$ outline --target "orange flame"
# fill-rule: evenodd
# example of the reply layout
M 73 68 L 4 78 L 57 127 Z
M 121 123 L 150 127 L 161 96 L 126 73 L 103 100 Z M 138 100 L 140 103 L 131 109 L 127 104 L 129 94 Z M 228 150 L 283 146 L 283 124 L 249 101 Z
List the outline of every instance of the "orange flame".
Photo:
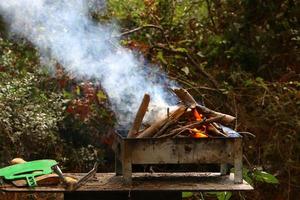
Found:
M 209 135 L 205 134 L 206 129 L 204 126 L 203 130 L 198 130 L 200 129 L 195 128 L 191 130 L 192 132 L 192 137 L 195 138 L 207 138 L 208 136 Z
M 194 138 L 206 138 L 209 136 L 206 133 L 206 126 L 201 126 L 201 128 L 200 129 L 194 128 L 189 131 L 193 134 L 191 136 Z M 195 117 L 196 121 L 202 121 L 203 119 L 203 115 L 198 112 L 196 108 L 192 109 L 194 117 Z
M 203 115 L 198 112 L 196 108 L 194 108 L 193 111 L 194 117 L 195 117 L 197 121 L 202 121 L 203 117 Z

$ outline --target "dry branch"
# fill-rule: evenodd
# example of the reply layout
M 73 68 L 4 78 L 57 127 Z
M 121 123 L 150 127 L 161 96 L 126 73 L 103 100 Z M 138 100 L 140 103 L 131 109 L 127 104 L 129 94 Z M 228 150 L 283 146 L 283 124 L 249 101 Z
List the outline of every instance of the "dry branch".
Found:
M 139 138 L 153 137 L 153 135 L 159 131 L 164 125 L 171 121 L 175 121 L 182 115 L 183 115 L 186 109 L 186 106 L 182 105 L 175 110 L 175 111 L 171 113 L 169 117 L 165 117 L 165 118 L 154 123 L 144 131 L 136 137 Z
M 230 115 L 215 111 L 210 109 L 206 107 L 201 105 L 197 105 L 196 108 L 196 109 L 200 111 L 200 113 L 207 117 L 212 117 L 223 116 L 221 122 L 227 124 L 228 124 L 234 121 L 236 118 Z
M 179 88 L 177 88 L 172 90 L 176 95 L 183 103 L 184 104 L 190 108 L 195 108 L 197 105 L 197 103 L 193 97 L 189 94 L 187 90 Z
M 134 121 L 132 127 L 127 136 L 128 138 L 132 138 L 138 136 L 136 135 L 139 131 L 139 129 L 142 123 L 142 121 L 148 108 L 148 107 L 150 100 L 150 96 L 149 94 L 145 94 L 142 101 L 140 106 L 138 110 Z
M 159 137 L 161 138 L 175 136 L 180 134 L 185 131 L 195 127 L 207 124 L 221 120 L 221 118 L 224 116 L 217 116 L 219 117 L 215 117 L 210 119 L 205 119 L 201 121 L 198 121 L 194 123 L 178 128 L 171 131 L 170 132 L 169 134 L 163 135 Z
M 214 117 L 222 116 L 222 118 L 221 122 L 227 124 L 233 122 L 235 119 L 236 118 L 230 115 L 221 113 L 210 109 L 204 106 L 198 104 L 193 97 L 189 94 L 187 90 L 181 88 L 177 88 L 172 90 L 183 103 L 187 106 L 191 108 L 196 108 L 202 114 L 207 118 Z
M 169 127 L 175 124 L 176 122 L 176 120 L 171 120 L 167 122 L 166 122 L 164 126 L 153 136 L 154 138 L 157 137 L 162 136 L 160 135 L 164 134 L 165 130 Z
M 207 125 L 207 130 L 215 134 L 216 135 L 220 135 L 225 137 L 229 137 L 228 136 L 227 134 L 222 132 L 223 131 L 218 130 L 218 128 L 213 124 L 215 123 L 211 123 L 208 127 Z

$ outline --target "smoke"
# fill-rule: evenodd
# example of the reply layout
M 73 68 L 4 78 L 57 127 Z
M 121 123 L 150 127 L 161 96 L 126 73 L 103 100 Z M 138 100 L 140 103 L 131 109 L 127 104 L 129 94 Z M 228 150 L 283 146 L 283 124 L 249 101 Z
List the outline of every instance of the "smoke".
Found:
M 99 80 L 102 86 L 107 93 L 113 109 L 116 114 L 119 124 L 126 127 L 132 122 L 139 105 L 145 93 L 151 94 L 151 102 L 150 106 L 154 112 L 159 111 L 166 111 L 167 108 L 174 100 L 164 88 L 175 85 L 166 78 L 164 74 L 155 67 L 151 66 L 147 66 L 141 61 L 137 59 L 133 52 L 120 46 L 118 40 L 111 35 L 117 33 L 115 24 L 100 24 L 91 20 L 89 13 L 91 8 L 102 9 L 104 5 L 103 1 L 90 0 L 0 0 L 0 14 L 5 20 L 9 26 L 11 33 L 28 39 L 37 47 L 41 55 L 41 62 L 50 64 L 52 59 L 63 65 L 66 71 L 79 79 L 94 79 Z M 148 115 L 148 120 L 152 120 L 149 114 Z

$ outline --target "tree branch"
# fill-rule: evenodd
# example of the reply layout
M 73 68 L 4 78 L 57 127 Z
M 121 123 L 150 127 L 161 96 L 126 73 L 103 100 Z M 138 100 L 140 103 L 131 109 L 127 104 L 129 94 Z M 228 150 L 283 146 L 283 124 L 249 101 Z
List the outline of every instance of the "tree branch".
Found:
M 163 36 L 168 45 L 170 45 L 169 42 L 168 38 L 166 37 L 164 29 L 160 26 L 151 24 L 147 24 L 149 25 L 145 25 L 140 27 L 134 28 L 136 29 L 129 30 L 125 32 L 124 32 L 117 36 L 117 37 L 121 37 L 126 36 L 133 33 L 140 31 L 147 28 L 153 28 L 159 30 Z
M 157 29 L 161 31 L 163 31 L 162 27 L 156 25 L 150 24 L 146 25 L 143 26 L 139 27 L 138 27 L 134 29 L 124 32 L 117 36 L 117 37 L 121 37 L 131 34 L 135 32 L 137 32 L 144 29 L 148 28 L 152 28 Z

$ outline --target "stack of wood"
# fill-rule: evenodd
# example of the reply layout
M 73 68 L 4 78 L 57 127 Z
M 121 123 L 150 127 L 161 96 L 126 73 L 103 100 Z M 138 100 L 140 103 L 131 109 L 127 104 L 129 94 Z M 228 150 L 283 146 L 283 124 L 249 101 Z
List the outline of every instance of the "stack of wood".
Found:
M 228 124 L 234 121 L 235 117 L 212 110 L 202 105 L 199 105 L 191 95 L 184 89 L 179 88 L 172 90 L 177 97 L 181 100 L 181 104 L 172 112 L 166 114 L 166 116 L 147 127 L 142 130 L 140 130 L 142 123 L 144 117 L 147 111 L 149 104 L 150 100 L 150 96 L 147 94 L 145 94 L 137 113 L 131 129 L 130 130 L 127 137 L 130 138 L 151 138 L 184 137 L 204 138 L 207 137 L 228 137 L 227 133 L 223 131 L 220 124 Z

